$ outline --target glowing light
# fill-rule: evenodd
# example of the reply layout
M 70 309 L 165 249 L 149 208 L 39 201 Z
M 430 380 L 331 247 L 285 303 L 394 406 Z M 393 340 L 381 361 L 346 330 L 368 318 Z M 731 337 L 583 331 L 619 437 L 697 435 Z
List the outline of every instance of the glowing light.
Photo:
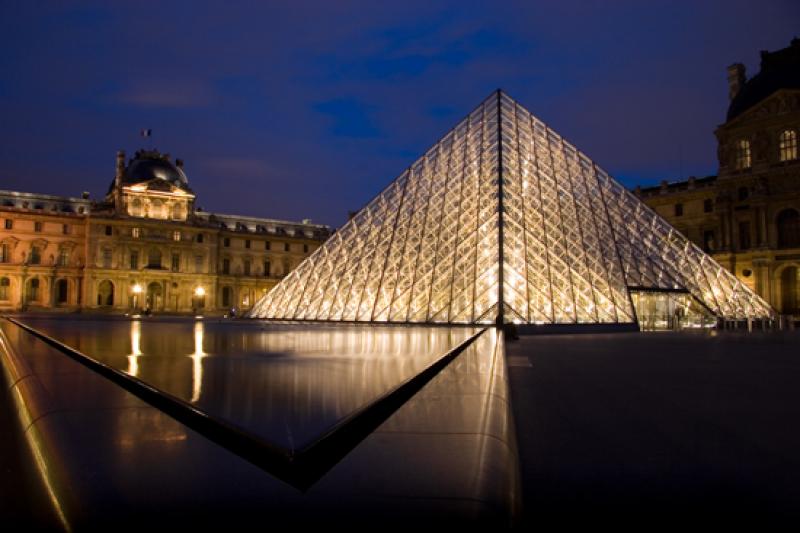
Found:
M 195 402 L 199 401 L 202 390 L 202 378 L 203 374 L 202 359 L 208 355 L 203 351 L 204 325 L 202 321 L 196 321 L 194 327 L 194 351 L 190 356 L 193 361 L 193 381 L 191 402 Z
M 505 94 L 497 92 L 485 101 L 442 142 L 432 148 L 253 306 L 250 317 L 310 320 L 463 323 L 493 321 L 502 307 L 526 323 L 553 322 L 606 323 L 636 321 L 628 287 L 686 290 L 719 316 L 731 317 L 748 308 L 760 319 L 773 316 L 770 307 L 746 286 L 737 291 L 736 278 L 575 148 Z M 481 161 L 452 173 L 440 170 L 442 161 Z M 488 137 L 501 142 L 486 144 L 486 128 L 495 128 Z
M 201 286 L 197 286 L 194 290 L 194 295 L 198 297 L 202 297 L 205 296 L 206 292 L 205 288 Z
M 132 286 L 132 292 L 137 295 L 142 293 L 143 289 L 141 285 L 137 283 Z
M 141 348 L 141 323 L 138 319 L 131 322 L 130 342 L 131 340 L 131 354 L 127 355 L 128 363 L 128 368 L 127 373 L 135 377 L 138 376 L 139 371 L 138 358 L 142 355 Z

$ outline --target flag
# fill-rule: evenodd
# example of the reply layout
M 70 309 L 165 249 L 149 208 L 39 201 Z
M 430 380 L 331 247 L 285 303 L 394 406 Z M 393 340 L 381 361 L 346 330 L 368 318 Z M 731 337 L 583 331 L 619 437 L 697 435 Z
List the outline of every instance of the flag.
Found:
M 141 132 L 140 131 L 142 137 L 150 137 L 152 133 L 152 129 L 142 129 Z

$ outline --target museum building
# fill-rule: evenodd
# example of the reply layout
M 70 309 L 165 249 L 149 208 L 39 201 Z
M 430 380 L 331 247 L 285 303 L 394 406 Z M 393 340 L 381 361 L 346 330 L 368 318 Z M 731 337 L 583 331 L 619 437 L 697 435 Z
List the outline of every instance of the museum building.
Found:
M 220 313 L 247 309 L 325 240 L 332 232 L 328 226 L 302 222 L 293 222 L 206 212 L 195 206 L 195 197 L 183 168 L 183 162 L 153 150 L 139 150 L 126 164 L 124 151 L 117 154 L 115 176 L 103 201 L 92 200 L 86 192 L 79 198 L 0 190 L 0 310 L 106 310 L 114 312 Z
M 800 316 L 800 159 L 798 149 L 800 130 L 800 39 L 795 38 L 787 48 L 773 52 L 762 51 L 760 72 L 747 80 L 744 66 L 738 63 L 728 67 L 729 96 L 730 100 L 726 121 L 714 131 L 718 142 L 719 175 L 669 183 L 665 180 L 658 187 L 636 187 L 635 193 L 670 223 L 734 274 L 782 314 Z

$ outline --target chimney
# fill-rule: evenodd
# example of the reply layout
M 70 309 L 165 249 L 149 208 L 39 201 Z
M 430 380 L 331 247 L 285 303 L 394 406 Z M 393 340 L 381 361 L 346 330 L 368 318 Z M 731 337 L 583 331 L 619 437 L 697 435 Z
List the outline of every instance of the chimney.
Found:
M 115 184 L 115 187 L 119 188 L 121 186 L 121 182 L 125 169 L 125 153 L 122 149 L 117 152 L 116 159 Z
M 745 66 L 740 63 L 736 63 L 727 67 L 727 75 L 729 86 L 729 100 L 733 100 L 738 94 L 746 81 Z

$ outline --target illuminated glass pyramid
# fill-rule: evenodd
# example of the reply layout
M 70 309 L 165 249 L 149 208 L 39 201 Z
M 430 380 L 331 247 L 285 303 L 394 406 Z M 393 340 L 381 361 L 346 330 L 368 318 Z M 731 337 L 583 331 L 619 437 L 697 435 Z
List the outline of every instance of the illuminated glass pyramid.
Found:
M 270 319 L 419 323 L 493 323 L 497 321 L 536 324 L 585 323 L 636 324 L 630 290 L 685 290 L 716 316 L 728 318 L 768 318 L 773 312 L 765 302 L 564 139 L 502 92 L 498 90 L 421 157 L 255 305 L 249 316 Z

